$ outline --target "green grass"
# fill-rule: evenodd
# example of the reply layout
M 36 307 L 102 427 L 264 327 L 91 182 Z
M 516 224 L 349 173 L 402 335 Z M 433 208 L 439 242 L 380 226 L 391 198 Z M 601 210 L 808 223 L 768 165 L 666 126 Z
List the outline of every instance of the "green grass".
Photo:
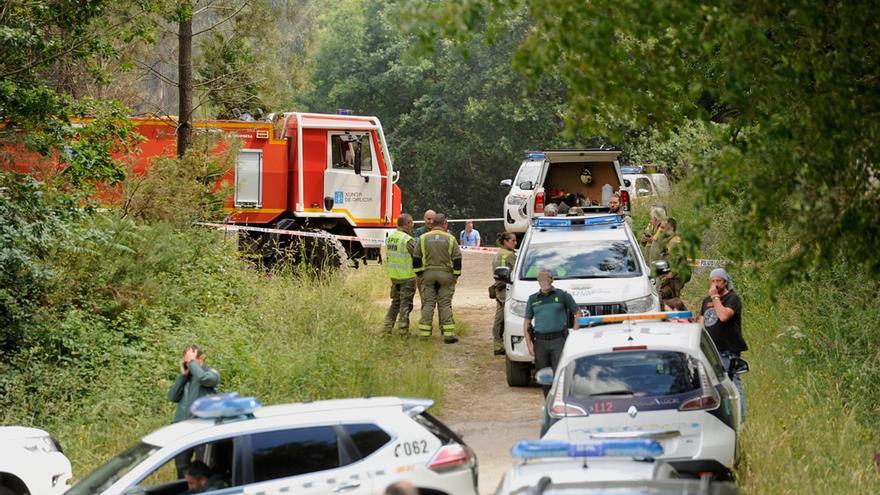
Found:
M 221 373 L 221 390 L 254 395 L 265 404 L 347 397 L 390 395 L 442 398 L 442 378 L 430 367 L 437 343 L 382 337 L 380 328 L 388 293 L 382 268 L 373 265 L 347 274 L 319 278 L 291 273 L 271 275 L 238 258 L 233 243 L 208 230 L 176 230 L 164 224 L 138 225 L 109 216 L 97 218 L 84 229 L 89 233 L 50 259 L 58 283 L 42 311 L 33 317 L 25 346 L 0 361 L 0 416 L 3 424 L 24 424 L 45 428 L 60 440 L 79 478 L 147 433 L 170 422 L 175 406 L 166 400 L 184 345 L 198 342 L 206 351 L 208 364 Z
M 780 287 L 772 283 L 768 269 L 792 243 L 781 226 L 773 244 L 765 258 L 727 267 L 743 300 L 743 332 L 751 350 L 744 354 L 751 366 L 751 372 L 743 377 L 747 399 L 747 424 L 740 438 L 740 457 L 736 470 L 740 484 L 749 494 L 880 494 L 880 474 L 872 459 L 880 448 L 880 336 L 876 331 L 880 308 L 875 302 L 880 286 L 872 277 L 849 266 L 844 258 L 833 266 L 807 274 L 811 279 Z M 730 210 L 703 211 L 694 193 L 679 191 L 665 202 L 670 214 L 678 218 L 681 234 L 700 238 L 703 247 L 692 255 L 705 258 L 731 259 L 724 242 L 733 235 L 727 227 Z M 690 308 L 697 309 L 708 288 L 708 270 L 696 271 L 683 294 Z M 646 224 L 646 207 L 637 208 L 637 224 Z

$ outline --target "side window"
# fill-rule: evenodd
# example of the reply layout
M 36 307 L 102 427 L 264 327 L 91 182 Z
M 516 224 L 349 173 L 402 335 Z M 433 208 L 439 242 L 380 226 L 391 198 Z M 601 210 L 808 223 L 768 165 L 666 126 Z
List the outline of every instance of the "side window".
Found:
M 353 169 L 357 154 L 357 150 L 360 149 L 361 157 L 361 171 L 372 171 L 373 167 L 372 150 L 372 142 L 369 134 L 353 135 L 342 135 L 338 134 L 331 136 L 331 160 L 333 169 Z
M 362 457 L 366 457 L 378 450 L 392 439 L 386 432 L 377 425 L 373 424 L 354 424 L 352 425 L 346 425 L 345 428 Z
M 719 379 L 723 377 L 725 372 L 723 366 L 720 356 L 709 335 L 703 330 L 701 338 L 701 351 L 707 358 L 716 375 Z
M 146 476 L 138 485 L 150 492 L 154 492 L 149 488 L 167 485 L 177 485 L 186 488 L 187 483 L 183 476 L 191 464 L 204 463 L 200 468 L 200 474 L 195 481 L 205 493 L 230 487 L 235 486 L 233 478 L 233 456 L 234 448 L 232 439 L 225 439 L 183 450 L 174 457 Z
M 641 177 L 636 179 L 636 188 L 637 196 L 653 195 L 653 190 L 652 186 L 650 182 L 647 178 Z
M 336 468 L 340 466 L 339 451 L 336 430 L 331 426 L 324 426 L 259 433 L 251 436 L 254 483 Z

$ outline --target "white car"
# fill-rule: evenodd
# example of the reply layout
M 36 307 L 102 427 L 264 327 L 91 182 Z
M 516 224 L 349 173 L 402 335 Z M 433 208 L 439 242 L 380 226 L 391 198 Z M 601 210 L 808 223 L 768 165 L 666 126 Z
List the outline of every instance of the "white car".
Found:
M 505 308 L 503 341 L 506 353 L 506 375 L 509 386 L 526 386 L 530 384 L 533 361 L 524 338 L 523 325 L 528 297 L 539 290 L 537 272 L 547 268 L 554 276 L 554 287 L 570 292 L 580 309 L 580 316 L 589 316 L 624 313 L 638 313 L 661 310 L 659 298 L 644 257 L 632 231 L 621 215 L 604 214 L 569 217 L 541 217 L 534 219 L 522 242 L 516 265 L 507 281 L 510 285 Z
M 632 201 L 636 202 L 652 198 L 669 196 L 670 192 L 670 187 L 668 179 L 666 175 L 662 173 L 649 173 L 645 171 L 644 167 L 620 167 L 623 174 L 624 184 L 623 189 L 628 192 L 628 196 Z
M 520 234 L 525 233 L 534 217 L 542 215 L 545 204 L 565 202 L 569 206 L 576 206 L 575 202 L 584 203 L 587 198 L 599 206 L 583 208 L 598 211 L 607 211 L 607 195 L 624 190 L 618 159 L 620 151 L 611 149 L 584 149 L 580 150 L 555 150 L 527 152 L 515 178 L 501 181 L 501 186 L 511 188 L 504 201 L 504 224 L 506 231 Z M 625 209 L 629 209 L 629 198 L 624 194 L 622 198 Z
M 509 495 L 525 488 L 550 483 L 559 484 L 589 482 L 632 480 L 659 480 L 678 479 L 678 474 L 670 464 L 653 459 L 654 452 L 627 452 L 607 453 L 602 451 L 614 447 L 614 441 L 601 443 L 595 446 L 601 448 L 590 449 L 590 445 L 585 446 L 571 445 L 566 442 L 554 442 L 532 441 L 518 443 L 512 450 L 512 455 L 520 460 L 505 474 L 496 490 L 495 495 Z M 555 451 L 560 445 L 566 447 L 562 453 L 551 452 L 549 456 L 543 456 L 538 453 L 524 457 L 517 454 L 524 444 L 533 444 L 526 448 L 532 451 L 543 450 L 544 445 Z M 655 443 L 657 451 L 662 452 L 662 447 L 655 442 L 643 441 L 644 444 Z M 579 456 L 577 451 L 595 450 L 598 456 L 588 455 L 594 452 L 583 452 Z
M 0 495 L 52 495 L 64 493 L 69 487 L 68 482 L 72 476 L 71 463 L 63 453 L 60 444 L 44 430 L 18 426 L 0 426 Z
M 434 402 L 430 400 L 387 397 L 322 401 L 262 407 L 252 398 L 243 398 L 232 395 L 201 398 L 191 408 L 197 418 L 176 423 L 153 432 L 79 482 L 69 491 L 69 495 L 102 494 L 181 494 L 187 490 L 186 480 L 177 477 L 174 457 L 192 448 L 212 471 L 212 486 L 224 487 L 207 492 L 217 495 L 238 494 L 382 494 L 390 484 L 402 480 L 410 481 L 425 494 L 477 494 L 477 462 L 473 452 L 459 437 L 426 411 Z
M 649 439 L 661 442 L 664 453 L 659 458 L 669 463 L 681 473 L 696 475 L 711 473 L 720 478 L 729 477 L 736 457 L 737 436 L 740 425 L 740 396 L 728 372 L 724 370 L 720 356 L 709 335 L 700 324 L 668 321 L 662 319 L 690 317 L 690 312 L 581 318 L 584 324 L 597 323 L 601 325 L 572 332 L 568 337 L 554 378 L 550 369 L 540 370 L 537 377 L 540 384 L 552 385 L 545 408 L 542 438 L 578 442 L 613 439 Z M 730 365 L 740 373 L 748 371 L 747 362 L 740 360 Z

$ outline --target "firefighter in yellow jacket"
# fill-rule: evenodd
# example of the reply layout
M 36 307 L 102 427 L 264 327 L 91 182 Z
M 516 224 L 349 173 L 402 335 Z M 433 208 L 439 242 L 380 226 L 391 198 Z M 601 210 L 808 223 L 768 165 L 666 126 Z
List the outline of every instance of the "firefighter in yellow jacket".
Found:
M 390 336 L 396 321 L 401 337 L 409 336 L 409 327 L 410 313 L 413 307 L 413 300 L 416 290 L 416 275 L 412 262 L 412 255 L 414 251 L 416 242 L 411 235 L 413 228 L 413 217 L 403 212 L 397 220 L 398 229 L 388 236 L 385 243 L 386 247 L 386 269 L 391 282 L 391 303 L 384 322 L 384 332 Z
M 432 230 L 419 236 L 413 255 L 413 266 L 420 279 L 423 301 L 419 326 L 420 337 L 429 337 L 432 332 L 434 306 L 438 306 L 441 330 L 445 343 L 452 344 L 458 342 L 452 310 L 452 301 L 458 277 L 461 273 L 462 254 L 454 236 L 448 233 L 448 222 L 445 214 L 440 213 L 435 216 Z

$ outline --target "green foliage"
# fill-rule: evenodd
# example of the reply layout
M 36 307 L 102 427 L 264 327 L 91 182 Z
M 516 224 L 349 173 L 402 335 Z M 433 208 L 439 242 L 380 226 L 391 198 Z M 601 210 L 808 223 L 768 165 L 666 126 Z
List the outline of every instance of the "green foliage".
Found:
M 254 114 L 256 107 L 265 111 L 265 105 L 260 99 L 259 92 L 260 88 L 256 71 L 256 59 L 243 34 L 236 30 L 228 37 L 218 31 L 210 32 L 208 37 L 201 41 L 202 60 L 198 67 L 195 83 L 207 92 L 207 99 L 215 109 L 218 119 L 236 119 L 233 110 Z
M 4 350 L 0 364 L 0 423 L 42 426 L 59 438 L 79 477 L 152 430 L 170 422 L 174 405 L 164 398 L 174 379 L 182 347 L 196 341 L 205 348 L 209 364 L 221 371 L 221 389 L 256 395 L 265 404 L 340 397 L 389 394 L 440 397 L 442 378 L 423 365 L 432 361 L 434 344 L 381 338 L 381 321 L 387 289 L 381 267 L 367 268 L 349 276 L 333 275 L 316 278 L 275 272 L 271 277 L 238 258 L 234 238 L 206 230 L 176 229 L 165 223 L 140 224 L 108 212 L 55 218 L 47 234 L 52 242 L 40 240 L 14 249 L 37 251 L 47 243 L 52 245 L 36 263 L 39 286 L 24 278 L 3 281 L 3 286 L 30 284 L 40 294 L 39 302 L 15 308 L 28 318 L 18 322 L 20 346 Z M 49 217 L 54 199 L 42 198 L 51 193 L 32 185 L 23 185 L 14 202 L 29 212 L 50 211 L 39 215 L 29 213 L 32 222 Z M 37 227 L 14 224 L 17 238 L 28 238 L 20 232 Z M 62 237 L 57 232 L 67 229 L 73 234 Z
M 733 217 L 740 258 L 760 257 L 768 249 L 770 226 L 779 219 L 791 229 L 794 247 L 774 268 L 776 281 L 793 280 L 845 253 L 875 275 L 880 273 L 880 191 L 876 161 L 880 124 L 874 117 L 878 107 L 877 58 L 872 56 L 880 47 L 875 20 L 880 14 L 878 3 L 828 4 L 793 1 L 764 4 L 677 2 L 594 2 L 530 0 L 507 2 L 460 1 L 431 5 L 425 12 L 442 26 L 432 31 L 479 30 L 484 19 L 502 17 L 512 10 L 527 8 L 534 22 L 515 57 L 516 68 L 536 79 L 549 72 L 557 74 L 570 90 L 566 118 L 571 128 L 622 138 L 621 129 L 608 129 L 608 118 L 663 130 L 677 128 L 692 119 L 727 123 L 715 158 L 694 163 L 706 202 L 724 203 L 738 190 L 741 206 Z

